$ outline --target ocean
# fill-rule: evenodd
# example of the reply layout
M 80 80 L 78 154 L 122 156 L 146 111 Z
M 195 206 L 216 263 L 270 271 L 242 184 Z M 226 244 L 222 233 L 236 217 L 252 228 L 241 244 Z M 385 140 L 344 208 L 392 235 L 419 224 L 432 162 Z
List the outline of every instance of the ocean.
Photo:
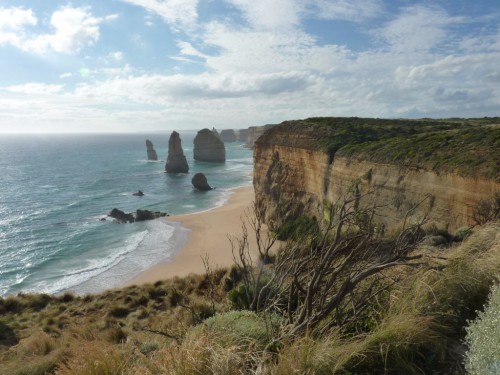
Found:
M 127 224 L 118 224 L 109 219 L 102 220 L 115 207 L 127 212 L 143 209 L 178 214 L 193 213 L 212 209 L 225 203 L 234 188 L 251 185 L 253 164 L 252 151 L 243 147 L 243 142 L 226 143 L 226 164 L 195 162 L 193 158 L 193 139 L 197 132 L 180 132 L 183 148 L 190 167 L 189 175 L 172 175 L 164 173 L 170 133 L 140 134 L 72 135 L 0 135 L 0 295 L 4 296 L 24 292 L 34 292 L 55 294 L 70 290 L 78 294 L 93 293 L 119 286 L 150 267 L 169 260 L 187 239 L 188 230 L 179 225 L 157 220 Z M 214 190 L 206 192 L 197 191 L 192 187 L 191 178 L 196 172 L 203 172 Z M 147 161 L 145 139 L 152 140 L 160 160 L 156 162 Z M 142 198 L 131 194 L 141 189 L 145 194 Z

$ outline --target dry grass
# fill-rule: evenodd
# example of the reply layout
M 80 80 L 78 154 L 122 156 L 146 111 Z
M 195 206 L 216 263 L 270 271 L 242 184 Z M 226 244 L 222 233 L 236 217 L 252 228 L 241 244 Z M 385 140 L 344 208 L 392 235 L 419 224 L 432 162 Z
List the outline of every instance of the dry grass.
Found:
M 397 277 L 399 281 L 373 303 L 370 318 L 362 327 L 350 330 L 334 328 L 325 333 L 311 332 L 278 344 L 268 351 L 267 343 L 279 334 L 279 329 L 269 329 L 256 314 L 249 317 L 247 312 L 229 311 L 230 303 L 224 300 L 227 284 L 224 273 L 219 272 L 214 283 L 204 276 L 190 276 L 138 287 L 131 287 L 91 296 L 79 297 L 68 294 L 59 297 L 22 295 L 0 300 L 0 374 L 31 375 L 58 374 L 316 374 L 457 373 L 463 372 L 462 356 L 465 349 L 463 341 L 467 319 L 473 319 L 486 300 L 493 280 L 500 275 L 500 223 L 493 223 L 480 228 L 461 244 L 435 249 L 428 245 L 421 249 L 429 261 L 428 265 L 412 269 L 393 269 L 387 280 Z M 204 296 L 217 285 L 217 301 L 211 301 Z

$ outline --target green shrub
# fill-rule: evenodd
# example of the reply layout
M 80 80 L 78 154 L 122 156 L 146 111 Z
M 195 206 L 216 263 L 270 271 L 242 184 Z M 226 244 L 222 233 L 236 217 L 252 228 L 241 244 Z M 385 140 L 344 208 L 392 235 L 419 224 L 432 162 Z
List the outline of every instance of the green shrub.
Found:
M 288 221 L 287 221 L 281 226 L 277 232 L 277 239 L 281 241 L 292 239 L 298 239 L 303 237 L 317 232 L 319 228 L 317 221 L 315 217 L 300 216 L 296 218 Z
M 500 374 L 500 285 L 497 284 L 492 287 L 489 302 L 483 312 L 480 312 L 476 320 L 472 321 L 466 329 L 467 331 L 466 342 L 468 346 L 468 350 L 465 356 L 465 367 L 469 374 L 474 375 L 479 375 Z
M 276 327 L 279 326 L 280 320 L 277 316 L 259 315 L 250 311 L 231 311 L 229 312 L 216 315 L 206 320 L 200 325 L 193 328 L 192 333 L 205 335 L 217 341 L 218 344 L 224 347 L 229 347 L 235 345 L 241 347 L 250 347 L 263 349 L 271 340 L 275 333 Z

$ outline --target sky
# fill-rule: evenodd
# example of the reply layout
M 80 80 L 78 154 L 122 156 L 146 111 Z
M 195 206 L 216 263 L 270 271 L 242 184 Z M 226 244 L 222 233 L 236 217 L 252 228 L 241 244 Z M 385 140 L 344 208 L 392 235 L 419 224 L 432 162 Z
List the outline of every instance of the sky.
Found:
M 500 1 L 496 0 L 222 0 L 0 0 L 0 133 L 51 132 L 134 132 L 212 128 L 239 128 L 317 116 L 347 116 L 396 118 L 500 116 Z

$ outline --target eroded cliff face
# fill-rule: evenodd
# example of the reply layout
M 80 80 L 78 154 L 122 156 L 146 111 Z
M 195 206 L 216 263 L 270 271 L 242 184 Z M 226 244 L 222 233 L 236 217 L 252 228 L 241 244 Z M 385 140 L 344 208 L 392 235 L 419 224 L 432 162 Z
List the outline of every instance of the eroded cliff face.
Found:
M 268 222 L 289 215 L 304 214 L 314 216 L 323 224 L 329 220 L 329 207 L 341 200 L 346 196 L 358 196 L 360 206 L 378 205 L 376 220 L 388 230 L 401 226 L 405 216 L 410 211 L 409 220 L 415 221 L 427 215 L 429 224 L 434 223 L 438 228 L 453 231 L 461 227 L 473 224 L 472 216 L 479 202 L 492 197 L 495 193 L 500 191 L 500 184 L 494 180 L 459 176 L 459 175 L 394 164 L 378 163 L 353 157 L 333 157 L 327 152 L 314 146 L 319 142 L 314 131 L 294 132 L 280 131 L 275 130 L 270 134 L 266 133 L 254 144 L 254 185 L 257 203 L 265 207 Z

